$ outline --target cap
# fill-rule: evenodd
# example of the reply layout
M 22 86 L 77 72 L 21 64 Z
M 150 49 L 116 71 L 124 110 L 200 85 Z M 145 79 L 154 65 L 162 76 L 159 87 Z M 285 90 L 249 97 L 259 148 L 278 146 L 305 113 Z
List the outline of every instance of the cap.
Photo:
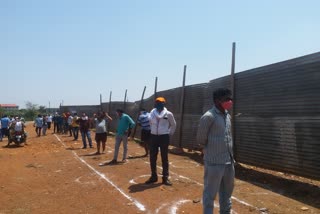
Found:
M 158 97 L 157 99 L 156 97 L 156 102 L 160 102 L 165 103 L 166 101 L 164 97 Z

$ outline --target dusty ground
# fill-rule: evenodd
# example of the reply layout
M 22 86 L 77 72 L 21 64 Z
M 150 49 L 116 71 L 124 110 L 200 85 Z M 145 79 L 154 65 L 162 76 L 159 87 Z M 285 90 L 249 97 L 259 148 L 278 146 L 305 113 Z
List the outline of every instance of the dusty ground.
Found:
M 159 183 L 152 185 L 145 185 L 144 181 L 149 177 L 150 172 L 148 158 L 138 157 L 145 152 L 138 144 L 133 141 L 129 142 L 129 154 L 133 157 L 125 164 L 99 166 L 99 163 L 112 159 L 114 139 L 109 136 L 107 144 L 107 153 L 102 155 L 92 155 L 97 149 L 80 149 L 82 145 L 80 140 L 76 142 L 66 135 L 54 135 L 50 129 L 47 136 L 36 137 L 32 126 L 28 125 L 27 129 L 29 134 L 28 145 L 21 147 L 10 146 L 6 148 L 7 139 L 0 143 L 0 161 L 1 165 L 0 184 L 0 214 L 8 213 L 12 214 L 29 213 L 149 213 L 188 213 L 192 214 L 201 213 L 201 197 L 203 185 L 203 168 L 199 153 L 193 152 L 186 152 L 181 155 L 169 154 L 172 187 L 164 186 Z M 320 182 L 287 174 L 262 169 L 242 164 L 239 164 L 236 169 L 236 184 L 233 196 L 233 213 L 320 213 Z M 119 153 L 119 161 L 123 154 Z M 160 173 L 160 162 L 158 161 Z

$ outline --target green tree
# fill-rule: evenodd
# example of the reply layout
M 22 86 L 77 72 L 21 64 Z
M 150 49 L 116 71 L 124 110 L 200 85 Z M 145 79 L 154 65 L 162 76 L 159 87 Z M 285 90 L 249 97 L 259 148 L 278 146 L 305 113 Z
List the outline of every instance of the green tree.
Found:
M 25 120 L 30 120 L 28 121 L 32 120 L 30 121 L 34 120 L 34 119 L 38 113 L 38 111 L 39 109 L 37 104 L 33 104 L 32 102 L 28 101 L 26 103 L 26 108 L 24 116 Z
M 47 110 L 45 106 L 39 106 L 39 113 L 44 114 L 46 114 Z

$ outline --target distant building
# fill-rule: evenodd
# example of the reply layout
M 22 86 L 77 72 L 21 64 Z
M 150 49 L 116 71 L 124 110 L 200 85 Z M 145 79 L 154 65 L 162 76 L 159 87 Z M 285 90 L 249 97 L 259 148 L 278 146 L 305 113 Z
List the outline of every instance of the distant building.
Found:
M 0 108 L 2 108 L 6 110 L 19 110 L 19 106 L 18 106 L 15 104 L 0 104 Z

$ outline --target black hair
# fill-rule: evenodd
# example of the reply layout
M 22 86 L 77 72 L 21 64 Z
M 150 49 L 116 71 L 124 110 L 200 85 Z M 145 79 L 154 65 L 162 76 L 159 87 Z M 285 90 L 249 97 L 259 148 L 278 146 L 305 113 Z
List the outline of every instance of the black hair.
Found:
M 229 96 L 230 98 L 232 94 L 231 90 L 230 90 L 226 88 L 220 88 L 216 89 L 213 93 L 213 100 L 220 100 L 222 98 L 227 97 Z
M 116 112 L 120 113 L 124 113 L 125 112 L 121 109 L 116 109 Z

